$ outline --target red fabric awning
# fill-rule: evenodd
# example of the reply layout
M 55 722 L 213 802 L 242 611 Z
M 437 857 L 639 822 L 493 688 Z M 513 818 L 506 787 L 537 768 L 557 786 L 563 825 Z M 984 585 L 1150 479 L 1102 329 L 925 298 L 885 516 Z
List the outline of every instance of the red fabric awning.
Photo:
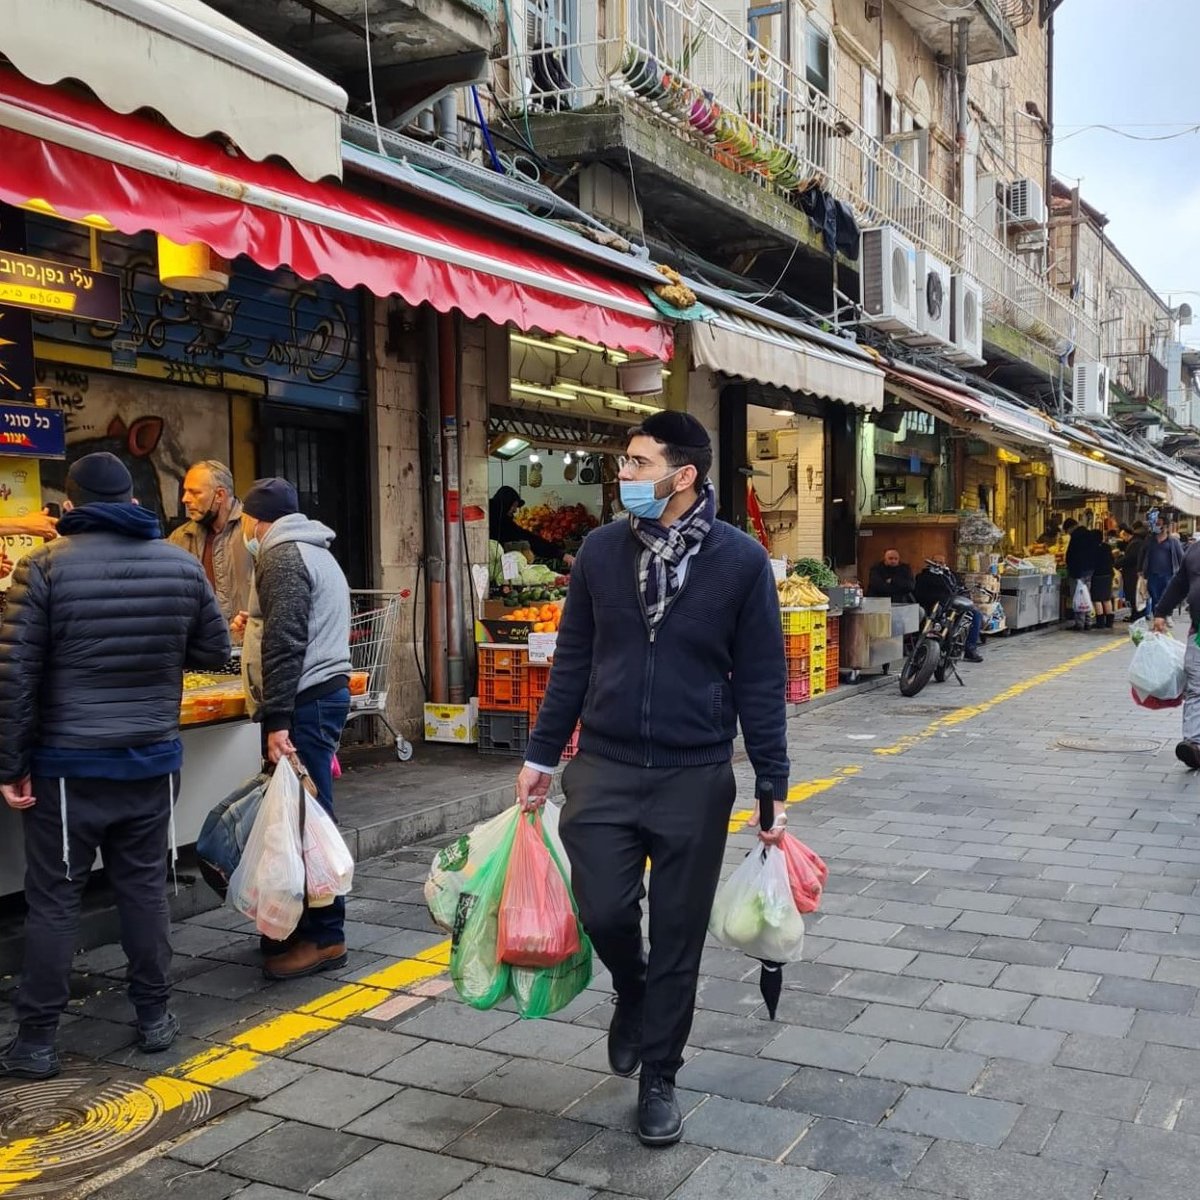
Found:
M 0 200 L 15 204 L 41 198 L 67 218 L 98 214 L 127 234 L 153 230 L 179 242 L 203 242 L 228 259 L 243 254 L 268 270 L 285 265 L 304 278 L 326 275 L 347 288 L 363 286 L 379 297 L 397 295 L 412 304 L 424 303 L 528 330 L 560 333 L 666 361 L 672 353 L 673 334 L 636 286 L 541 252 L 509 244 L 488 231 L 458 227 L 435 216 L 360 197 L 332 183 L 310 183 L 282 166 L 232 157 L 213 143 L 191 139 L 142 117 L 115 113 L 87 99 L 0 70 Z

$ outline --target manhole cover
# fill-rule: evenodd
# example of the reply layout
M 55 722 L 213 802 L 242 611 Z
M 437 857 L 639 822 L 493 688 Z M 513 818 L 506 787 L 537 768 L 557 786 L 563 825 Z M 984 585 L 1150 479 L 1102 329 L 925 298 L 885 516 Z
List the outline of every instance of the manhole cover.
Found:
M 1097 738 L 1093 737 L 1062 737 L 1053 744 L 1058 748 L 1100 753 L 1155 753 L 1162 747 L 1162 740 L 1118 737 Z
M 108 1068 L 65 1065 L 63 1075 L 49 1081 L 5 1083 L 0 1089 L 0 1188 L 7 1197 L 47 1197 L 67 1193 L 88 1180 L 242 1102 L 238 1096 L 159 1076 L 149 1078 Z

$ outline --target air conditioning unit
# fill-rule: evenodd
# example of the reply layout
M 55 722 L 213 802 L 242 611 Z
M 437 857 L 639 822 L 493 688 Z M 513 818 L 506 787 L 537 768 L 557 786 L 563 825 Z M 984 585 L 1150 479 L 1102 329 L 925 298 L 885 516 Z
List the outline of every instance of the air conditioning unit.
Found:
M 917 304 L 921 332 L 913 335 L 902 334 L 900 339 L 913 346 L 946 347 L 951 344 L 951 267 L 925 250 L 917 250 L 916 258 Z
M 981 283 L 966 274 L 954 274 L 951 283 L 951 339 L 954 349 L 947 355 L 951 360 L 965 366 L 984 366 L 983 347 L 983 293 Z
M 1072 408 L 1075 415 L 1090 418 L 1107 418 L 1109 407 L 1109 369 L 1106 364 L 1094 361 L 1076 363 L 1073 372 Z
M 867 322 L 885 330 L 898 333 L 919 333 L 922 328 L 917 300 L 916 250 L 913 245 L 893 227 L 886 226 L 863 231 L 860 269 L 862 305 Z
M 1045 225 L 1047 218 L 1047 211 L 1042 186 L 1035 180 L 1026 178 L 1013 181 L 1007 185 L 1005 195 L 1008 224 L 1015 227 L 1025 228 Z
M 1163 424 L 1156 422 L 1144 427 L 1143 434 L 1146 441 L 1151 445 L 1158 446 L 1163 444 L 1165 437 L 1165 428 Z

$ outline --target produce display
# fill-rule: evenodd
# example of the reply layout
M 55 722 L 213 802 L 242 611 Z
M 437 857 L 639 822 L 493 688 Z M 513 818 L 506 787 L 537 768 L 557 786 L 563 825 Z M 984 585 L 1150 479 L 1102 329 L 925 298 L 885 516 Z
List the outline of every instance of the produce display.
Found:
M 539 607 L 517 608 L 507 615 L 507 619 L 514 621 L 527 621 L 533 623 L 533 632 L 538 633 L 557 632 L 560 626 L 562 610 L 559 604 L 548 603 Z
M 820 587 L 835 587 L 839 585 L 839 580 L 835 572 L 823 561 L 815 558 L 800 558 L 792 565 L 792 574 L 806 579 Z
M 780 580 L 777 585 L 781 607 L 787 608 L 796 607 L 808 607 L 820 605 L 828 605 L 828 597 L 818 586 L 803 576 L 793 575 Z
M 527 563 L 521 567 L 515 580 L 505 580 L 503 568 L 503 550 L 498 542 L 489 541 L 489 578 L 491 598 L 501 600 L 511 607 L 542 603 L 564 598 L 569 578 L 544 565 Z
M 556 509 L 544 505 L 521 509 L 519 521 L 522 528 L 528 529 L 549 541 L 557 543 L 576 538 L 580 538 L 600 523 L 581 503 Z

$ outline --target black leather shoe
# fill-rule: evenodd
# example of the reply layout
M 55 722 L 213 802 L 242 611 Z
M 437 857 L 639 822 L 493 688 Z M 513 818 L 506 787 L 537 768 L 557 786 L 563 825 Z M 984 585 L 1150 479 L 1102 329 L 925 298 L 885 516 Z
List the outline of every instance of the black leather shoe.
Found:
M 53 1045 L 43 1045 L 26 1042 L 17 1037 L 0 1053 L 0 1076 L 37 1080 L 48 1079 L 58 1075 L 61 1068 L 56 1049 Z
M 638 1070 L 641 1058 L 642 1020 L 642 1003 L 623 1002 L 618 998 L 615 1003 L 608 1034 L 607 1048 L 610 1067 L 614 1074 L 624 1077 L 630 1077 Z
M 1184 740 L 1176 744 L 1175 750 L 1176 758 L 1190 770 L 1200 770 L 1200 743 Z
M 977 650 L 966 650 L 963 657 L 966 662 L 979 664 L 984 661 L 982 654 Z
M 138 1040 L 138 1049 L 144 1053 L 156 1053 L 164 1051 L 171 1046 L 180 1030 L 180 1025 L 177 1017 L 168 1011 L 155 1021 L 144 1024 L 139 1022 L 137 1026 Z
M 643 1070 L 639 1086 L 638 1123 L 638 1137 L 643 1144 L 650 1147 L 658 1147 L 674 1144 L 680 1139 L 682 1130 L 682 1118 L 673 1082 L 656 1072 Z

